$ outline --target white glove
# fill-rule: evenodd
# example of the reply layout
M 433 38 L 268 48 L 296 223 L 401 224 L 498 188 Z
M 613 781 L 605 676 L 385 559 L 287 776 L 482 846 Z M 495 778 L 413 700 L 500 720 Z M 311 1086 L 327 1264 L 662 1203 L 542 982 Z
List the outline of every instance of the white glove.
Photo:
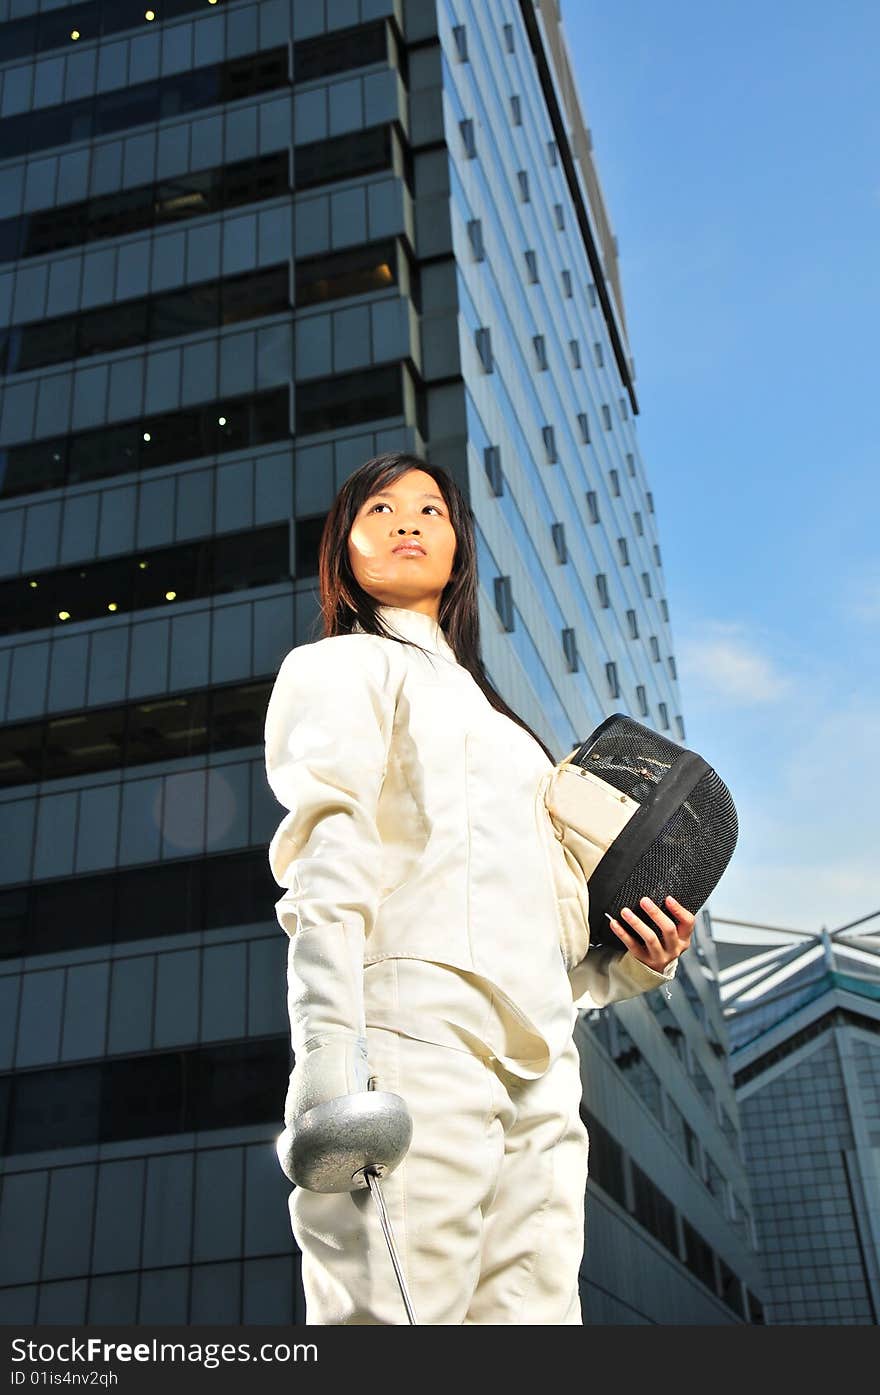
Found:
M 285 1126 L 289 1126 L 302 1112 L 336 1097 L 367 1089 L 369 1081 L 363 986 L 363 932 L 338 923 L 302 929 L 291 937 L 288 954 L 288 1008 L 295 1061 L 284 1106 Z

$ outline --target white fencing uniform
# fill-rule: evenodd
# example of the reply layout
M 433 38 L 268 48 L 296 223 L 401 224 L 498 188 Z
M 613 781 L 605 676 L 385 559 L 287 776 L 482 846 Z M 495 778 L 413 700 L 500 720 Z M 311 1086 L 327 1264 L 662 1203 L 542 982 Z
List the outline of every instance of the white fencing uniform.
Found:
M 581 1323 L 577 1278 L 582 1251 L 588 1137 L 580 1117 L 581 1081 L 572 1031 L 578 1005 L 601 1006 L 664 984 L 675 974 L 677 959 L 660 975 L 629 954 L 594 948 L 585 957 L 587 898 L 547 817 L 542 795 L 554 767 L 529 733 L 493 708 L 429 615 L 383 604 L 378 610 L 389 627 L 431 653 L 358 631 L 299 646 L 284 658 L 269 700 L 265 730 L 267 779 L 287 810 L 268 850 L 272 873 L 285 892 L 275 907 L 280 924 L 291 937 L 301 928 L 347 922 L 365 930 L 364 985 L 369 1064 L 377 1087 L 401 1094 L 414 1117 L 411 1150 L 382 1186 L 420 1323 Z M 290 1197 L 293 1233 L 301 1250 L 308 1323 L 402 1323 L 407 1319 L 370 1192 L 319 1194 L 296 1188 Z

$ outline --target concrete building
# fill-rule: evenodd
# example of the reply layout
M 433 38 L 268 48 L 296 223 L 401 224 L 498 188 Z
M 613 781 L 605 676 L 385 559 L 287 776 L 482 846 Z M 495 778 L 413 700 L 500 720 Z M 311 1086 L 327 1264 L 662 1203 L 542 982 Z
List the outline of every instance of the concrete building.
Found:
M 283 1179 L 273 1153 L 289 1065 L 282 943 L 265 849 L 281 814 L 263 778 L 262 728 L 267 696 L 284 653 L 314 636 L 316 551 L 326 510 L 343 480 L 372 454 L 410 448 L 448 467 L 471 502 L 478 538 L 484 659 L 494 684 L 561 757 L 611 711 L 621 710 L 685 740 L 655 507 L 634 424 L 638 407 L 614 241 L 554 4 L 520 0 L 163 0 L 150 9 L 127 0 L 0 0 L 0 594 L 5 630 L 0 645 L 0 1097 L 4 1106 L 0 1223 L 0 1320 L 8 1322 L 288 1322 L 303 1312 Z M 579 1026 L 594 1153 L 583 1294 L 586 1321 L 760 1321 L 760 1288 L 707 923 L 667 1002 L 658 993 Z
M 721 994 L 732 1043 L 731 1059 L 766 1285 L 768 1324 L 876 1325 L 880 1319 L 880 939 L 876 913 L 828 934 L 723 921 L 715 922 Z

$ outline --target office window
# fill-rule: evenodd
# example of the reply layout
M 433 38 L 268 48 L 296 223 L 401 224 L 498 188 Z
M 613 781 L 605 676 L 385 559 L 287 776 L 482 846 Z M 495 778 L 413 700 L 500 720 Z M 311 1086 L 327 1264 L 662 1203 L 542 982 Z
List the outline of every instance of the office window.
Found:
M 575 338 L 569 342 L 569 347 L 573 368 L 578 371 L 581 367 L 581 360 L 579 343 Z
M 490 374 L 494 368 L 491 341 L 491 333 L 489 327 L 479 327 L 475 333 L 475 341 L 477 350 L 485 371 Z
M 596 289 L 594 283 L 588 283 L 587 288 L 588 299 L 591 307 L 595 307 L 597 303 L 596 294 Z
M 656 635 L 651 635 L 649 638 L 649 645 L 652 661 L 659 662 L 660 658 L 659 642 Z
M 619 497 L 621 492 L 620 487 L 618 470 L 612 468 L 609 471 L 609 480 L 612 496 Z
M 556 141 L 552 139 L 547 142 L 548 162 L 550 166 L 558 166 L 558 147 Z
M 652 587 L 650 575 L 647 571 L 641 574 L 642 585 L 646 598 L 652 598 Z
M 628 543 L 626 538 L 620 536 L 617 540 L 621 564 L 625 566 L 629 565 Z
M 604 427 L 606 431 L 612 430 L 612 422 L 610 410 L 608 405 L 603 403 L 601 406 L 601 413 Z
M 644 536 L 644 529 L 642 515 L 640 511 L 634 511 L 633 516 L 635 531 L 638 536 Z
M 515 94 L 510 97 L 511 113 L 511 117 L 513 125 L 522 126 L 522 121 L 520 97 Z
M 283 1093 L 289 1073 L 289 1047 L 286 1036 L 110 1058 L 97 1063 L 27 1071 L 0 1077 L 0 1084 L 10 1091 L 3 1152 L 10 1155 L 82 1145 L 92 1145 L 203 1130 L 269 1124 L 276 1117 L 278 1090 Z
M 561 277 L 563 289 L 563 294 L 565 298 L 573 298 L 572 278 L 569 270 L 563 269 L 561 273 Z
M 633 453 L 626 453 L 626 460 L 628 474 L 632 477 L 635 477 L 636 471 L 635 462 Z
M 684 742 L 686 738 L 685 733 L 685 728 L 684 723 L 680 715 L 676 715 L 675 720 L 679 738 L 680 741 Z
M 637 685 L 636 690 L 637 702 L 640 714 L 641 716 L 649 716 L 649 708 L 647 700 L 645 687 L 642 685 Z
M 319 186 L 393 167 L 392 135 L 390 125 L 379 125 L 367 129 L 296 146 L 294 150 L 294 183 L 297 190 Z
M 278 48 L 111 91 L 96 96 L 29 111 L 0 121 L 0 147 L 8 159 L 56 146 L 116 132 L 266 92 L 289 84 L 287 45 Z
M 589 520 L 591 524 L 596 524 L 600 522 L 600 517 L 596 491 L 586 491 L 586 498 Z
M 628 415 L 627 408 L 626 399 L 622 396 L 619 400 L 619 406 L 621 418 L 626 421 Z
M 564 210 L 562 204 L 556 203 L 554 206 L 554 214 L 557 230 L 564 230 L 565 225 L 564 218 Z
M 384 20 L 342 29 L 335 29 L 330 33 L 298 41 L 293 46 L 294 68 L 294 82 L 304 83 L 345 71 L 385 62 L 388 58 L 386 27 Z
M 589 1140 L 589 1186 L 598 1185 L 622 1207 L 626 1207 L 625 1174 L 625 1154 L 619 1143 L 592 1113 L 581 1103 L 580 1114 L 587 1129 Z M 606 1015 L 600 1012 L 599 1017 L 604 1019 Z
M 665 598 L 660 598 L 659 605 L 662 618 L 667 624 L 669 621 L 669 617 L 668 604 Z
M 533 250 L 527 250 L 524 254 L 526 265 L 528 279 L 529 283 L 537 283 L 539 278 L 536 255 Z
M 719 1256 L 718 1260 L 721 1297 L 727 1306 L 740 1317 L 746 1316 L 742 1299 L 742 1289 L 739 1278 Z
M 646 1229 L 678 1259 L 678 1245 L 674 1206 L 634 1161 L 630 1164 L 632 1168 L 634 1205 L 633 1212 L 636 1220 Z
M 521 201 L 526 202 L 530 201 L 529 183 L 527 170 L 519 170 L 517 173 Z
M 5 353 L 6 371 L 17 372 L 213 328 L 219 325 L 268 315 L 289 308 L 288 267 L 287 263 L 258 272 L 250 271 L 223 281 L 202 282 L 161 296 L 122 302 L 71 315 L 18 326 L 0 338 L 0 360 Z
M 494 595 L 496 610 L 506 632 L 511 632 L 515 629 L 514 610 L 510 577 L 505 575 L 494 578 Z
M 157 607 L 167 609 L 169 593 L 179 602 L 280 582 L 290 577 L 288 526 L 285 522 L 249 532 L 223 535 L 149 552 L 149 568 L 141 570 L 141 553 L 26 574 L 0 583 L 0 627 L 10 634 L 54 627 Z
M 271 680 L 259 684 L 250 679 L 246 684 L 176 693 L 173 701 L 159 703 L 148 701 L 89 708 L 72 718 L 60 716 L 0 727 L 0 762 L 6 787 L 156 762 L 202 755 L 212 751 L 260 745 Z M 149 582 L 143 579 L 144 594 L 148 594 Z
M 473 158 L 476 156 L 476 149 L 474 127 L 474 122 L 470 117 L 459 122 L 459 127 L 461 134 L 466 157 Z
M 675 681 L 677 680 L 677 669 L 675 657 L 670 654 L 667 658 L 667 662 L 671 678 Z
M 665 730 L 669 730 L 670 726 L 668 715 L 668 711 L 667 704 L 663 702 L 658 702 L 658 708 L 661 727 Z
M 475 261 L 481 261 L 485 259 L 485 254 L 483 238 L 482 223 L 480 219 L 473 219 L 468 221 L 467 226 L 467 231 Z
M 615 1018 L 616 1047 L 613 1057 L 615 1063 L 659 1122 L 663 1123 L 660 1080 L 640 1049 L 619 1018 Z
M 503 26 L 504 39 L 507 52 L 514 53 L 514 35 L 513 26 L 509 23 L 505 23 Z
M 646 500 L 649 513 L 654 513 L 654 504 L 653 495 L 651 491 L 646 491 Z
M 46 954 L 191 932 L 205 931 L 260 921 L 277 894 L 266 860 L 264 847 L 192 859 L 176 858 L 162 864 L 47 880 L 0 890 L 0 959 Z
M 0 468 L 6 457 L 5 473 L 0 469 L 0 497 L 9 497 L 161 466 L 289 438 L 289 389 L 285 387 L 254 396 L 226 399 L 166 415 L 146 417 L 95 430 L 41 440 L 0 450 Z
M 296 432 L 302 435 L 338 429 L 341 425 L 359 424 L 363 422 L 402 417 L 404 413 L 403 385 L 400 365 L 394 364 L 297 384 L 295 395 Z
M 555 438 L 555 431 L 553 425 L 546 425 L 542 427 L 542 436 L 544 444 L 547 462 L 552 464 L 558 461 Z
M 617 699 L 621 695 L 616 664 L 612 661 L 605 664 L 609 693 L 611 697 Z
M 715 1294 L 714 1253 L 709 1245 L 687 1220 L 683 1218 L 683 1228 L 685 1244 L 685 1265 Z
M 568 559 L 567 547 L 565 537 L 564 524 L 561 522 L 554 522 L 551 526 L 551 534 L 557 559 L 560 564 L 566 563 Z
M 500 454 L 500 449 L 498 445 L 490 445 L 484 449 L 484 468 L 492 489 L 493 494 L 497 497 L 503 495 L 503 475 Z
M 298 306 L 305 306 L 388 289 L 398 284 L 396 245 L 392 239 L 353 247 L 339 252 L 301 259 L 295 263 L 295 299 Z
M 659 544 L 653 544 L 653 553 L 655 562 L 658 567 L 662 567 L 662 559 Z
M 597 366 L 601 368 L 604 366 L 604 358 L 602 346 L 600 342 L 594 342 L 594 355 Z
M 609 593 L 606 574 L 598 573 L 595 579 L 600 604 L 602 608 L 609 608 L 610 604 Z
M 452 28 L 453 38 L 459 60 L 463 61 L 467 61 L 469 56 L 468 53 L 466 29 L 465 25 L 457 25 Z
M 639 636 L 638 623 L 635 609 L 627 609 L 626 614 L 630 638 L 637 639 Z
M 582 443 L 589 444 L 591 440 L 588 415 L 582 412 L 577 415 L 578 423 L 581 434 Z
M 548 367 L 548 362 L 546 352 L 545 337 L 542 335 L 537 335 L 533 337 L 533 344 L 535 355 L 536 366 L 538 371 L 546 371 Z
M 575 629 L 568 627 L 562 629 L 562 637 L 563 649 L 566 660 L 568 671 L 576 673 L 579 669 L 579 659 L 576 641 Z
M 289 192 L 288 156 L 286 150 L 255 160 L 180 176 L 172 180 L 150 184 L 72 204 L 65 204 L 0 221 L 0 262 L 43 255 L 84 244 L 182 221 L 231 208 L 265 201 Z

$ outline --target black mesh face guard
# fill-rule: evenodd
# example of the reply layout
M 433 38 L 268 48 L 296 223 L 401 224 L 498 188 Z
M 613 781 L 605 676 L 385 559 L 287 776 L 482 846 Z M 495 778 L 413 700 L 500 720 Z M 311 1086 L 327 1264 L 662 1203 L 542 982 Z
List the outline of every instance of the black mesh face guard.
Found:
M 590 945 L 608 945 L 622 952 L 626 949 L 609 925 L 605 911 L 626 926 L 619 913 L 625 904 L 645 920 L 639 900 L 646 895 L 664 911 L 667 894 L 695 914 L 714 890 L 734 852 L 738 833 L 737 815 L 728 787 L 700 756 L 618 712 L 603 722 L 569 758 L 641 805 L 596 866 L 589 881 Z

